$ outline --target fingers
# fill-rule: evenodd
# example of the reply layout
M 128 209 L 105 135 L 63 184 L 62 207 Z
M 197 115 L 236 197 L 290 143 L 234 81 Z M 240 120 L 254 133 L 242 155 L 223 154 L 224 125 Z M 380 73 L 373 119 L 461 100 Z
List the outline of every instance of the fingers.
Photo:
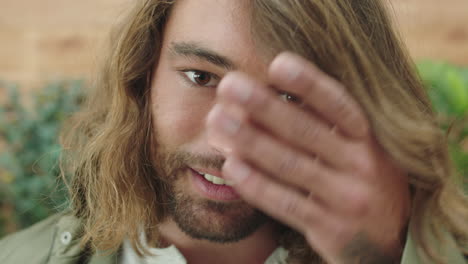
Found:
M 291 103 L 286 103 L 278 98 L 271 89 L 269 89 L 254 79 L 242 73 L 232 73 L 224 78 L 218 87 L 218 94 L 222 100 L 240 105 L 247 114 L 248 118 L 259 124 L 267 130 L 293 146 L 306 152 L 313 155 L 318 155 L 323 160 L 338 168 L 346 168 L 352 165 L 352 161 L 353 155 L 348 155 L 345 150 L 348 148 L 345 138 L 338 133 L 333 133 L 329 125 L 309 111 L 302 109 Z
M 319 218 L 321 219 L 325 212 L 318 204 L 313 202 L 305 197 L 296 190 L 288 186 L 279 184 L 246 164 L 235 157 L 228 158 L 223 168 L 223 176 L 235 182 L 234 188 L 242 196 L 245 201 L 284 223 L 300 231 L 304 231 L 312 225 L 313 227 Z
M 210 115 L 208 121 L 209 128 L 208 133 L 214 145 L 231 149 L 231 154 L 238 157 L 274 178 L 277 182 L 284 183 L 299 189 L 306 193 L 310 192 L 327 207 L 338 213 L 349 212 L 347 211 L 362 213 L 362 207 L 361 201 L 366 199 L 366 194 L 361 187 L 360 183 L 351 177 L 344 177 L 340 172 L 305 154 L 296 150 L 281 142 L 276 140 L 260 129 L 246 122 L 242 122 L 238 114 L 232 114 L 218 106 Z M 357 200 L 357 205 L 350 204 Z
M 215 145 L 222 146 L 229 148 L 231 152 L 249 161 L 261 169 L 270 173 L 282 181 L 307 190 L 313 189 L 317 184 L 324 185 L 323 179 L 331 173 L 322 163 L 310 157 L 299 152 L 287 145 L 276 140 L 251 124 L 237 120 L 233 120 L 235 125 L 228 125 L 228 119 L 236 119 L 235 115 L 228 112 L 217 106 L 208 119 L 210 129 L 208 130 L 209 136 Z
M 369 132 L 369 125 L 363 112 L 357 103 L 346 90 L 341 83 L 324 73 L 318 68 L 310 62 L 299 56 L 289 52 L 285 52 L 276 57 L 270 66 L 268 75 L 270 80 L 276 88 L 299 96 L 303 102 L 326 118 L 331 123 L 337 125 L 342 132 L 349 136 L 359 138 L 365 137 Z
M 356 227 L 348 223 L 349 219 L 337 215 L 323 207 L 320 202 L 306 197 L 293 188 L 280 184 L 258 170 L 248 165 L 236 157 L 232 156 L 226 160 L 222 172 L 224 177 L 234 183 L 234 187 L 246 202 L 259 209 L 272 217 L 304 234 L 307 240 L 317 251 L 325 256 L 331 252 L 339 252 L 356 231 Z M 348 201 L 342 201 L 343 204 Z

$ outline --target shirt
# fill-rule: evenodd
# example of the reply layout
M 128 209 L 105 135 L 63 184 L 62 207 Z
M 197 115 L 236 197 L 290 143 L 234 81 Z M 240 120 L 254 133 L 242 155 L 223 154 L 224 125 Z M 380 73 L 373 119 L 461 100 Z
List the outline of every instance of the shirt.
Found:
M 120 251 L 106 254 L 102 252 L 94 252 L 90 253 L 84 250 L 80 245 L 80 235 L 83 229 L 80 219 L 68 213 L 62 213 L 50 217 L 22 231 L 3 238 L 0 242 L 0 264 L 78 264 L 86 263 L 91 264 L 121 264 L 128 256 L 128 251 L 125 251 L 125 242 Z M 462 252 L 457 247 L 454 239 L 450 234 L 446 233 L 443 242 L 436 245 L 442 255 L 446 256 L 446 264 L 467 264 Z M 431 262 L 423 260 L 418 253 L 418 248 L 411 236 L 411 232 L 408 232 L 401 263 L 404 264 L 436 264 Z M 153 260 L 158 264 L 163 264 L 186 263 L 184 258 L 175 247 L 169 247 L 165 249 L 157 249 L 161 254 L 162 258 Z M 285 250 L 277 249 L 268 259 L 266 264 L 271 264 L 276 263 L 287 264 L 282 261 L 286 258 L 287 254 Z M 433 244 L 437 242 L 431 240 L 427 242 Z
M 154 256 L 144 256 L 143 258 L 137 255 L 133 248 L 131 246 L 129 241 L 124 241 L 122 248 L 122 256 L 119 264 L 164 264 L 168 263 L 175 264 L 188 264 L 185 258 L 177 248 L 173 245 L 166 248 L 151 248 L 147 250 Z M 285 264 L 288 253 L 287 250 L 282 247 L 278 247 L 267 259 L 264 264 Z

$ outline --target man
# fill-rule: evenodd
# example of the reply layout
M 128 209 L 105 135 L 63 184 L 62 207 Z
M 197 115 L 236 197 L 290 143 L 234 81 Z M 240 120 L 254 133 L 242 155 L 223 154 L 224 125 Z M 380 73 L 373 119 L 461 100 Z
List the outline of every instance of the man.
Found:
M 186 0 L 168 1 L 147 0 L 139 2 L 113 38 L 106 61 L 88 105 L 65 134 L 64 147 L 70 152 L 67 161 L 73 175 L 71 187 L 72 211 L 55 216 L 3 241 L 1 245 L 0 263 L 344 263 L 465 263 L 462 250 L 468 234 L 466 198 L 451 181 L 452 173 L 443 134 L 438 129 L 425 92 L 394 33 L 380 1 L 324 0 L 307 1 L 241 0 Z

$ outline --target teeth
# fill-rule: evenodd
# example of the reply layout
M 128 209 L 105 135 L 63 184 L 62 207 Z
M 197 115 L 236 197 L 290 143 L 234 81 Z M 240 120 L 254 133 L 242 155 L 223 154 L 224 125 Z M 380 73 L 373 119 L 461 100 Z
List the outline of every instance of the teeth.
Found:
M 213 175 L 207 174 L 203 174 L 205 179 L 208 181 L 218 185 L 225 185 L 232 186 L 232 183 L 221 178 L 217 177 Z
M 221 178 L 217 177 L 213 177 L 213 183 L 218 184 L 224 184 L 225 181 Z
M 205 179 L 211 182 L 213 181 L 213 179 L 215 176 L 209 174 L 205 174 L 204 177 Z

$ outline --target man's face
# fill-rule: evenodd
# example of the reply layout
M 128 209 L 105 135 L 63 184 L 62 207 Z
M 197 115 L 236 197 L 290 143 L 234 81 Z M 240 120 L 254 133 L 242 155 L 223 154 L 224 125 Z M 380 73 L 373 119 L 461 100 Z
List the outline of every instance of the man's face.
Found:
M 165 27 L 161 53 L 153 78 L 151 93 L 153 121 L 156 143 L 156 166 L 160 176 L 169 183 L 170 189 L 169 195 L 172 201 L 168 207 L 172 218 L 184 232 L 193 237 L 218 242 L 232 242 L 245 238 L 270 219 L 238 198 L 229 186 L 216 184 L 208 181 L 197 172 L 206 172 L 222 178 L 219 172 L 224 160 L 223 152 L 214 148 L 209 145 L 205 127 L 205 121 L 208 113 L 215 103 L 216 87 L 221 78 L 229 71 L 238 70 L 252 74 L 261 80 L 265 78 L 267 64 L 262 61 L 251 39 L 248 10 L 243 1 L 223 0 L 186 0 L 177 2 Z

